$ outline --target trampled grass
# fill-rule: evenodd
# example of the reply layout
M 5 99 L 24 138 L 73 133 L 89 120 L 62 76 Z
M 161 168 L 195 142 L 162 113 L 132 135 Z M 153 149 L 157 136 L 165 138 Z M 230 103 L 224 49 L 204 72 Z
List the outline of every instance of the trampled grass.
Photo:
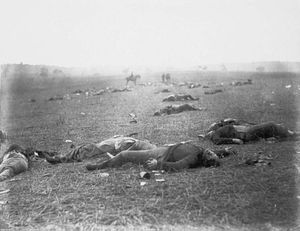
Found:
M 13 181 L 8 181 L 6 186 L 10 188 L 8 200 L 3 216 L 10 227 L 33 228 L 44 228 L 48 225 L 58 225 L 92 229 L 102 228 L 113 229 L 120 229 L 125 225 L 130 228 L 174 230 L 178 227 L 211 229 L 241 229 L 250 230 L 274 227 L 285 228 L 297 226 L 298 213 L 296 154 L 297 143 L 293 141 L 274 143 L 262 142 L 234 146 L 239 155 L 223 158 L 221 168 L 200 168 L 162 175 L 166 182 L 156 182 L 154 175 L 144 186 L 140 186 L 139 172 L 143 167 L 129 164 L 118 169 L 89 172 L 84 167 L 90 160 L 82 163 L 51 165 L 43 161 L 33 162 L 29 171 L 15 177 Z M 74 95 L 70 93 L 77 89 L 100 89 L 110 86 L 123 87 L 125 80 L 116 78 L 56 80 L 47 85 L 28 81 L 22 84 L 14 81 L 10 86 L 8 103 L 10 107 L 7 128 L 10 142 L 53 151 L 66 152 L 70 149 L 65 140 L 70 139 L 76 144 L 87 142 L 97 142 L 117 134 L 128 134 L 138 131 L 138 138 L 148 140 L 159 145 L 187 140 L 192 140 L 197 145 L 205 147 L 215 147 L 210 142 L 197 140 L 197 135 L 203 132 L 214 121 L 228 117 L 236 118 L 258 123 L 268 121 L 283 123 L 291 129 L 297 129 L 300 79 L 298 75 L 283 73 L 278 74 L 238 73 L 191 73 L 172 73 L 173 82 L 192 81 L 207 85 L 212 89 L 222 88 L 224 92 L 213 95 L 205 95 L 203 87 L 192 89 L 175 86 L 166 86 L 161 84 L 159 75 L 142 77 L 141 82 L 157 82 L 151 86 L 135 86 L 131 92 L 109 93 L 99 96 Z M 153 112 L 169 104 L 161 100 L 170 93 L 153 94 L 162 88 L 169 88 L 172 93 L 188 93 L 201 99 L 190 103 L 206 110 L 187 112 L 168 116 L 154 117 Z M 260 151 L 273 157 L 271 166 L 236 166 L 250 156 Z M 251 78 L 254 84 L 234 87 L 229 82 Z M 52 95 L 71 95 L 59 101 L 47 101 Z M 129 124 L 131 111 L 137 115 L 138 124 Z M 101 177 L 100 172 L 109 172 L 109 177 Z M 215 85 L 225 83 L 222 87 Z M 36 103 L 29 100 L 35 99 Z

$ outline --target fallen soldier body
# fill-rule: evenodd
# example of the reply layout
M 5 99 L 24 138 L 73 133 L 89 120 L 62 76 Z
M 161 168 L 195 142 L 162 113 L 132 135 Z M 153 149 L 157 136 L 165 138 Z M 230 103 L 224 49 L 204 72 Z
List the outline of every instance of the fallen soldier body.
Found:
M 187 87 L 190 89 L 201 87 L 201 84 L 199 83 L 189 83 Z
M 223 90 L 221 89 L 216 89 L 209 91 L 205 91 L 204 94 L 209 95 L 210 95 L 223 92 Z
M 172 92 L 168 89 L 162 89 L 162 90 L 155 92 L 155 94 L 164 93 Z
M 207 131 L 207 132 L 214 131 L 226 125 L 241 125 L 248 126 L 255 125 L 255 123 L 248 122 L 244 120 L 235 119 L 231 118 L 228 118 L 215 122 L 209 126 L 208 130 Z
M 126 87 L 122 89 L 119 89 L 117 88 L 111 89 L 111 93 L 122 92 L 127 92 L 132 91 Z
M 19 146 L 15 144 L 9 147 L 4 153 L 2 158 L 0 161 L 0 182 L 10 178 L 27 170 L 29 165 L 29 161 L 28 159 L 30 155 L 29 156 L 29 151 L 25 150 Z
M 188 94 L 172 94 L 174 95 L 170 95 L 162 100 L 164 101 L 163 102 L 169 101 L 167 102 L 173 101 L 177 101 L 192 100 L 199 100 L 199 98 L 195 98 Z
M 208 149 L 203 149 L 189 143 L 180 143 L 170 146 L 164 146 L 160 147 L 150 150 L 141 150 L 137 151 L 129 150 L 120 152 L 120 153 L 108 160 L 98 164 L 90 164 L 85 167 L 89 170 L 94 170 L 108 168 L 114 168 L 119 167 L 127 163 L 141 164 L 145 164 L 149 169 L 162 169 L 168 171 L 185 169 L 189 168 L 217 166 L 221 165 L 219 161 L 220 158 L 236 153 L 228 148 L 213 151 Z
M 181 105 L 169 105 L 159 111 L 155 112 L 154 115 L 155 116 L 167 115 L 180 113 L 184 111 L 189 111 L 202 110 L 200 109 L 195 107 L 189 104 L 185 104 Z
M 213 124 L 210 128 L 208 132 L 202 137 L 212 140 L 216 145 L 223 144 L 242 144 L 246 142 L 252 141 L 256 141 L 260 139 L 265 139 L 272 138 L 281 139 L 290 137 L 294 137 L 299 134 L 288 129 L 284 126 L 280 124 L 277 124 L 273 122 L 267 122 L 259 124 L 252 124 L 245 122 L 241 122 L 237 120 L 228 121 L 229 124 L 224 123 L 223 126 L 221 123 L 217 124 Z
M 156 148 L 156 145 L 152 144 L 148 141 L 144 140 L 139 140 L 131 137 L 121 136 L 115 136 L 99 143 L 89 143 L 78 146 L 68 153 L 64 155 L 59 155 L 58 153 L 43 151 L 36 151 L 40 157 L 45 158 L 48 162 L 52 164 L 72 162 L 80 162 L 86 159 L 95 157 L 100 156 L 108 152 L 113 155 L 115 155 L 120 152 L 126 150 L 146 150 Z

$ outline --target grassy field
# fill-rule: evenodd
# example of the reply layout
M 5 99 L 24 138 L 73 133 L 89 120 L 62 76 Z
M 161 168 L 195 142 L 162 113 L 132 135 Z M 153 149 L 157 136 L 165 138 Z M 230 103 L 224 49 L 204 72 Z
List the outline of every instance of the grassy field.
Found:
M 25 229 L 54 227 L 95 229 L 100 227 L 108 229 L 124 229 L 124 225 L 132 229 L 157 229 L 172 230 L 193 229 L 197 227 L 213 229 L 259 230 L 295 228 L 298 223 L 298 206 L 297 191 L 298 173 L 296 168 L 298 147 L 297 141 L 288 141 L 277 143 L 260 142 L 243 145 L 233 145 L 239 154 L 223 159 L 220 168 L 200 168 L 162 175 L 166 182 L 156 182 L 154 176 L 142 187 L 138 175 L 143 167 L 129 164 L 118 169 L 89 172 L 85 169 L 86 161 L 82 163 L 51 165 L 43 161 L 33 162 L 29 171 L 15 177 L 13 181 L 1 183 L 0 189 L 10 188 L 7 196 L 8 204 L 3 206 L 1 211 L 3 227 L 12 227 Z M 2 81 L 3 86 L 7 85 L 6 100 L 8 111 L 1 114 L 11 143 L 64 153 L 70 150 L 70 144 L 64 141 L 68 139 L 77 145 L 86 142 L 97 142 L 117 134 L 127 134 L 138 132 L 138 138 L 148 140 L 159 145 L 193 139 L 194 144 L 204 147 L 214 147 L 211 142 L 198 140 L 196 136 L 202 132 L 212 123 L 223 118 L 230 117 L 255 122 L 273 121 L 284 124 L 291 129 L 300 129 L 299 122 L 300 76 L 295 74 L 281 73 L 206 73 L 189 72 L 185 73 L 172 73 L 173 82 L 192 81 L 207 85 L 212 89 L 224 89 L 223 92 L 213 95 L 205 95 L 203 87 L 192 89 L 176 86 L 168 86 L 161 84 L 159 75 L 142 76 L 141 82 L 155 82 L 152 86 L 132 86 L 132 92 L 109 93 L 99 96 L 70 94 L 77 89 L 85 90 L 98 89 L 109 87 L 124 87 L 124 77 L 81 78 L 41 81 L 18 78 L 13 81 Z M 190 103 L 205 110 L 188 112 L 155 118 L 152 113 L 169 104 L 161 100 L 170 93 L 153 94 L 164 88 L 168 88 L 173 93 L 188 93 L 201 99 Z M 236 166 L 245 159 L 260 151 L 273 157 L 272 164 L 268 166 Z M 253 85 L 235 86 L 228 85 L 233 81 L 246 81 L 250 77 L 253 81 Z M 137 115 L 139 123 L 129 124 L 131 111 Z M 55 95 L 65 96 L 63 100 L 55 101 L 47 101 Z M 109 172 L 109 177 L 101 177 L 100 172 Z M 222 82 L 223 86 L 216 86 Z

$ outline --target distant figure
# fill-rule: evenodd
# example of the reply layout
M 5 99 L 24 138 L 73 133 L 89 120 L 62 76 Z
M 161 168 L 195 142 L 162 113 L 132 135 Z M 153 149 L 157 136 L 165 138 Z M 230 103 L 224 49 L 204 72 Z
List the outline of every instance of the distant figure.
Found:
M 169 84 L 171 80 L 171 77 L 169 73 L 165 73 L 167 74 L 163 73 L 162 78 L 162 82 L 168 84 Z
M 162 79 L 162 83 L 165 83 L 165 74 L 163 73 L 161 77 Z
M 166 83 L 170 83 L 171 79 L 171 77 L 169 73 L 166 73 L 165 77 L 165 81 Z
M 134 82 L 135 86 L 136 84 L 137 79 L 139 79 L 142 77 L 139 75 L 133 75 L 133 73 L 131 73 L 131 75 L 127 77 L 126 78 L 126 87 L 130 81 Z

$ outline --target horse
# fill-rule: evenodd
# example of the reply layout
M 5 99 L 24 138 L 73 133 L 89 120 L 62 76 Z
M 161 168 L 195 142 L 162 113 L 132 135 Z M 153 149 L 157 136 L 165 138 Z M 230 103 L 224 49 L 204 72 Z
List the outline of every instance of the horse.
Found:
M 139 79 L 142 77 L 139 75 L 133 75 L 133 73 L 131 73 L 131 75 L 127 77 L 126 78 L 126 87 L 130 81 L 134 82 L 135 86 L 136 84 L 137 79 Z

